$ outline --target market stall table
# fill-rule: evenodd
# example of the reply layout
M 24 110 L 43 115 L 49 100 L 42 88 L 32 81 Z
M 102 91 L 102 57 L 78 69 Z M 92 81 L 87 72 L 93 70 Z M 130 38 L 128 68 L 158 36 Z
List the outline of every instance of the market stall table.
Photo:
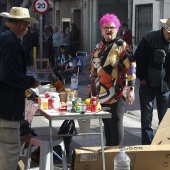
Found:
M 50 166 L 50 170 L 53 170 L 53 154 L 52 137 L 53 137 L 52 130 L 52 121 L 55 120 L 69 120 L 73 119 L 74 120 L 76 119 L 81 120 L 79 119 L 84 120 L 89 118 L 92 119 L 99 119 L 100 133 L 101 138 L 101 142 L 102 158 L 103 170 L 105 170 L 105 164 L 104 147 L 103 137 L 102 120 L 104 118 L 111 118 L 111 113 L 104 111 L 90 112 L 85 112 L 85 114 L 78 113 L 72 112 L 71 113 L 66 111 L 60 111 L 52 109 L 53 110 L 43 110 L 39 109 L 40 114 L 49 120 L 50 139 L 50 151 L 51 155 Z M 92 133 L 87 133 L 85 134 L 81 133 L 79 134 L 74 134 L 77 135 L 89 135 Z M 94 133 L 92 134 L 96 134 L 98 133 Z

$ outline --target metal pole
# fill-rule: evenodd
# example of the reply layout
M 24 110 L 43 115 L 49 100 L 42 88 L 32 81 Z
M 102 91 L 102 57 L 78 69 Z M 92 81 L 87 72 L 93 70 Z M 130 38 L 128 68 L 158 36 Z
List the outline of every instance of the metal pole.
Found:
M 42 39 L 43 35 L 43 17 L 41 13 L 40 16 L 40 32 L 39 41 L 40 47 L 39 58 L 43 58 L 43 37 Z M 40 63 L 40 68 L 42 68 L 42 63 Z
M 7 0 L 7 11 L 11 10 L 10 9 L 10 4 Z
M 92 39 L 91 41 L 92 37 L 92 1 L 88 2 L 90 3 L 90 9 L 89 7 L 90 11 L 89 14 L 90 12 L 89 16 L 90 14 L 90 19 L 88 20 L 90 20 L 89 24 L 90 22 L 89 26 L 90 30 L 89 28 L 89 35 L 90 39 L 89 37 L 90 41 L 89 44 L 90 42 L 90 53 L 93 51 L 91 50 L 95 47 L 92 47 Z
M 50 134 L 50 170 L 53 170 L 53 142 L 52 139 L 53 141 L 52 136 L 52 121 L 50 118 L 49 120 Z
M 104 149 L 104 145 L 103 138 L 104 140 L 103 135 L 102 123 L 102 119 L 99 119 L 100 130 L 101 136 L 101 143 L 102 157 L 102 162 L 103 170 L 107 169 L 106 168 L 105 165 L 105 160 Z
M 92 23 L 91 27 L 92 25 L 92 29 L 91 36 L 92 34 L 91 40 L 91 44 L 93 47 L 94 48 L 96 44 L 97 41 L 98 43 L 98 39 L 99 35 L 98 35 L 100 31 L 99 29 L 98 20 L 98 7 L 99 9 L 98 4 L 99 4 L 98 0 L 93 0 L 92 3 L 92 10 L 93 8 L 92 13 L 92 19 L 91 17 L 92 21 Z

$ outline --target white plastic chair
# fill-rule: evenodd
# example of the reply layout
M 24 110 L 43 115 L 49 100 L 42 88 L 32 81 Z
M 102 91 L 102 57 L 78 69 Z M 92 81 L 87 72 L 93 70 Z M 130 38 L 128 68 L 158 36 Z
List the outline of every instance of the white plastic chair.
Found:
M 27 159 L 25 165 L 25 170 L 31 170 L 35 169 L 30 167 L 31 159 L 31 154 L 32 146 L 39 146 L 40 148 L 40 161 L 39 170 L 45 170 L 49 169 L 51 161 L 53 165 L 53 154 L 52 156 L 52 160 L 50 160 L 50 141 L 49 137 L 45 136 L 36 136 L 31 138 L 27 153 Z M 60 137 L 53 137 L 52 143 L 54 147 L 55 146 L 59 145 L 61 146 L 62 154 L 62 162 L 63 170 L 67 170 L 67 160 L 65 148 L 64 142 L 62 138 Z

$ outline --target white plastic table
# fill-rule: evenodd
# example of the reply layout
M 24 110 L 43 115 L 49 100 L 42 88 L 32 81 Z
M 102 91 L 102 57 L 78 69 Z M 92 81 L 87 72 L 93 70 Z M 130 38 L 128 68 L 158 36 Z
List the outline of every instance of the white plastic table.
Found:
M 49 121 L 50 139 L 50 151 L 51 155 L 50 170 L 53 170 L 53 153 L 52 138 L 53 134 L 52 133 L 52 121 L 55 120 L 69 120 L 74 119 L 72 120 L 79 119 L 84 119 L 84 120 L 88 118 L 93 119 L 99 119 L 100 134 L 101 138 L 101 142 L 102 158 L 103 170 L 105 170 L 105 164 L 104 147 L 103 137 L 102 120 L 104 118 L 111 118 L 111 113 L 105 111 L 91 112 L 86 112 L 85 114 L 77 113 L 74 112 L 70 113 L 66 111 L 62 111 L 62 112 L 57 110 L 51 109 L 53 110 L 42 110 L 40 109 L 39 111 L 41 115 L 48 119 Z M 65 170 L 67 170 L 67 166 L 66 166 L 62 168 Z M 83 133 L 81 134 L 76 134 L 79 135 L 83 135 Z M 86 135 L 90 134 L 91 133 L 86 133 Z

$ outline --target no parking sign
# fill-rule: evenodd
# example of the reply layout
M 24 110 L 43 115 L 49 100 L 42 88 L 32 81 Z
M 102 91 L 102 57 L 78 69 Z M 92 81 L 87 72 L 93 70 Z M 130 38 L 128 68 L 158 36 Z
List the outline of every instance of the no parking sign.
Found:
M 49 0 L 35 0 L 33 4 L 33 7 L 35 11 L 39 14 L 44 14 L 48 12 L 50 5 L 48 1 Z

